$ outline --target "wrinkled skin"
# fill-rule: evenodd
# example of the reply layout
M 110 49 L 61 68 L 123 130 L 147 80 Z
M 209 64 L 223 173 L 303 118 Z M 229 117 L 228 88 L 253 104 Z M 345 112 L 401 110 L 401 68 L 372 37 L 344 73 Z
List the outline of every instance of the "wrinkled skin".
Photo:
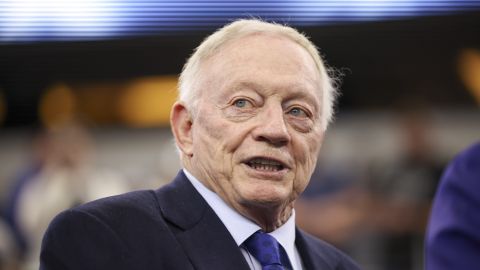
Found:
M 270 34 L 255 34 L 229 41 L 215 54 L 202 63 L 202 68 L 194 91 L 199 91 L 198 103 L 194 111 L 182 102 L 177 102 L 172 109 L 172 128 L 178 145 L 182 153 L 182 161 L 185 168 L 238 212 L 255 222 L 266 231 L 271 231 L 279 227 L 290 217 L 294 201 L 305 188 L 314 169 L 324 134 L 321 123 L 321 101 L 320 76 L 313 60 L 307 51 L 299 45 L 284 37 Z M 256 159 L 273 165 L 256 165 L 252 163 Z

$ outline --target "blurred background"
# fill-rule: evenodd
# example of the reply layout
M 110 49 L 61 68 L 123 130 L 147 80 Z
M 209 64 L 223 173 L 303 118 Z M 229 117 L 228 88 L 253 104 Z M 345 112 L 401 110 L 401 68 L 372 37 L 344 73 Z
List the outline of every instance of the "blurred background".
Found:
M 341 90 L 335 122 L 328 131 L 316 171 L 304 195 L 297 205 L 297 217 L 301 227 L 349 253 L 366 269 L 415 270 L 423 268 L 423 235 L 435 189 L 445 164 L 459 151 L 480 138 L 480 1 L 419 0 L 293 1 L 238 1 L 30 0 L 0 0 L 0 269 L 38 269 L 38 254 L 42 235 L 52 217 L 63 209 L 98 198 L 137 189 L 156 188 L 170 181 L 180 167 L 168 124 L 169 110 L 176 97 L 177 77 L 186 59 L 206 35 L 235 18 L 255 17 L 292 25 L 305 32 L 318 47 L 328 63 L 342 75 Z

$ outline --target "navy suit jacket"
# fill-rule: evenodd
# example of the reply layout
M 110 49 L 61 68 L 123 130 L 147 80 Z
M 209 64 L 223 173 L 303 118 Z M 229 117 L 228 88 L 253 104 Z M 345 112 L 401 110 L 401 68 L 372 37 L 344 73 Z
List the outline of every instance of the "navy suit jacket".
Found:
M 221 221 L 181 171 L 173 182 L 157 190 L 138 191 L 102 199 L 62 212 L 51 223 L 42 241 L 41 262 L 40 270 L 73 270 L 108 269 L 121 270 L 125 269 L 208 270 L 248 270 L 249 266 L 236 243 Z M 300 254 L 305 269 L 325 270 L 332 269 L 359 269 L 351 259 L 330 245 L 297 229 L 296 246 Z
M 477 143 L 457 156 L 445 171 L 436 194 L 427 232 L 426 245 L 426 270 L 479 269 L 480 259 L 480 143 Z

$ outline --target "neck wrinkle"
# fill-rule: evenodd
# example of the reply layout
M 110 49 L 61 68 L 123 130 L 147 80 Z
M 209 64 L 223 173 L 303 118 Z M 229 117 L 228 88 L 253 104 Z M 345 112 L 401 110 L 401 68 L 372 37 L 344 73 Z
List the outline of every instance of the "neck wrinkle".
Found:
M 241 214 L 254 222 L 261 227 L 263 232 L 269 233 L 275 230 L 285 224 L 288 220 L 292 214 L 293 208 L 293 201 L 285 206 L 282 206 L 276 209 L 269 208 L 265 207 L 257 208 L 252 209 L 251 207 L 243 207 L 241 210 L 237 209 Z

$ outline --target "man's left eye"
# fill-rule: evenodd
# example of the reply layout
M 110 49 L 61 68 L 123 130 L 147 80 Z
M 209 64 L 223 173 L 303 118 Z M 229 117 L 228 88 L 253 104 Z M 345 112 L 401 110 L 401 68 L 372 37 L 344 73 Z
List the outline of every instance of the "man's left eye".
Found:
M 305 111 L 305 110 L 302 109 L 297 107 L 295 107 L 291 109 L 288 112 L 288 114 L 292 115 L 296 117 L 308 117 L 308 115 Z

